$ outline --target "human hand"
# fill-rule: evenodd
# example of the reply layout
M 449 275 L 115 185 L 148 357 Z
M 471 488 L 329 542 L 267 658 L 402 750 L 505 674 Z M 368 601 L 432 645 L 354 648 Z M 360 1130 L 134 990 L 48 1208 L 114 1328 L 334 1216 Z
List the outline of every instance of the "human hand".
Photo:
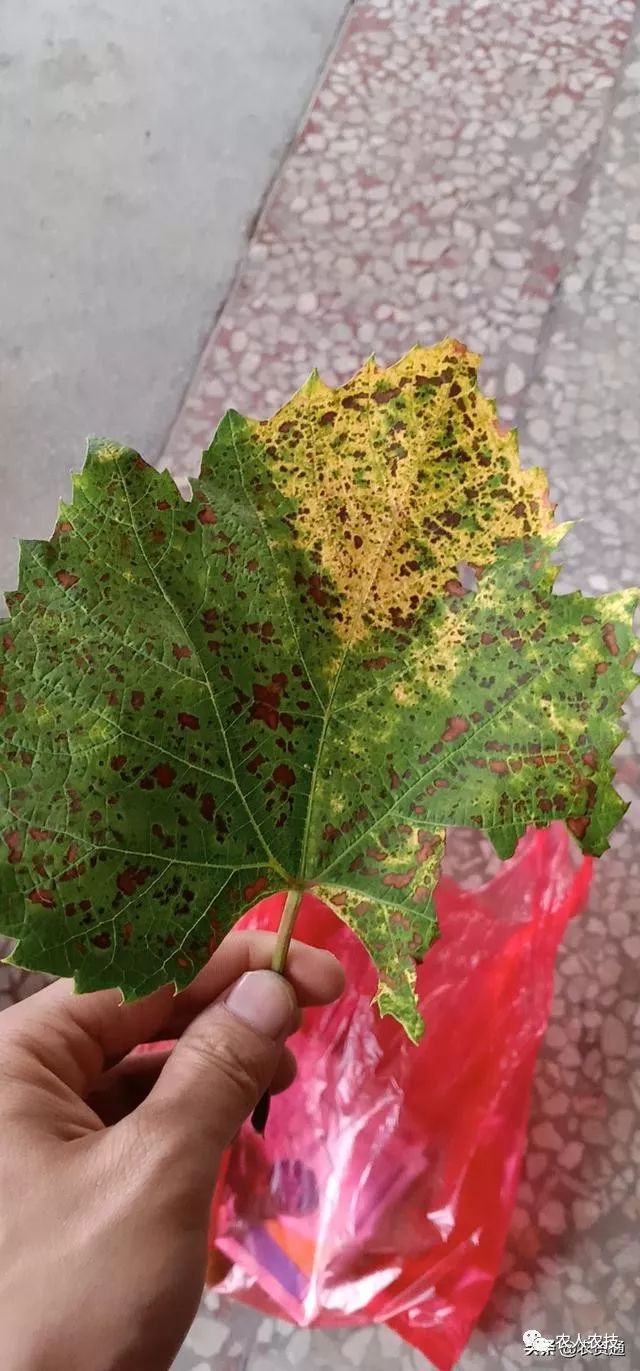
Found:
M 71 981 L 60 981 L 0 1015 L 0 1323 L 4 1371 L 167 1371 L 195 1313 L 205 1278 L 209 1207 L 222 1154 L 267 1088 L 283 1089 L 294 1079 L 295 1065 L 284 1040 L 299 1026 L 300 1006 L 329 1003 L 341 993 L 344 974 L 331 954 L 292 942 L 285 980 L 268 971 L 275 938 L 266 932 L 231 933 L 196 980 L 176 998 L 169 986 L 134 1004 L 123 1005 L 116 990 L 73 996 Z M 178 1038 L 174 1050 L 129 1056 L 140 1042 Z

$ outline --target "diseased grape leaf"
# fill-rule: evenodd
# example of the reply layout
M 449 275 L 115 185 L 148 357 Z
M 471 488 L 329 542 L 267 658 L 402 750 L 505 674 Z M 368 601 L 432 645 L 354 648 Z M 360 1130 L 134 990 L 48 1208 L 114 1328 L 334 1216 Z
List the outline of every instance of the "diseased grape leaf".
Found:
M 416 963 L 436 934 L 433 897 L 448 826 L 484 827 L 501 857 L 509 856 L 527 826 L 563 818 L 586 851 L 601 853 L 625 806 L 613 788 L 610 754 L 621 738 L 619 711 L 634 683 L 632 617 L 637 592 L 554 595 L 551 556 L 564 530 L 555 526 L 542 471 L 520 469 L 515 435 L 499 430 L 494 405 L 477 390 L 477 358 L 450 339 L 431 349 L 416 348 L 386 371 L 369 361 L 348 385 L 332 391 L 314 374 L 286 406 L 265 423 L 228 412 L 206 454 L 188 504 L 170 479 L 114 443 L 95 441 L 50 541 L 22 543 L 19 590 L 9 597 L 11 618 L 1 626 L 0 892 L 3 930 L 20 940 L 16 960 L 30 968 L 74 975 L 79 990 L 115 985 L 134 998 L 169 980 L 184 987 L 231 925 L 258 898 L 292 884 L 311 883 L 363 940 L 380 971 L 379 1005 L 417 1038 L 422 1027 L 413 992 Z

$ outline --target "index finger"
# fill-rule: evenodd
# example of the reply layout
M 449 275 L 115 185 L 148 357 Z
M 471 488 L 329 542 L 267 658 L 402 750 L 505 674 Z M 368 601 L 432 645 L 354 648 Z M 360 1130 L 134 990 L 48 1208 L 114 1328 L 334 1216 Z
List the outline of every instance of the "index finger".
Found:
M 244 930 L 228 934 L 211 959 L 190 985 L 173 999 L 168 1026 L 176 1036 L 204 1009 L 245 972 L 270 968 L 277 935 L 271 932 L 254 930 Z M 331 953 L 307 945 L 294 939 L 290 946 L 285 973 L 302 1008 L 327 1004 L 338 998 L 344 988 L 344 973 L 341 965 Z
M 26 1000 L 4 1011 L 0 1017 L 0 1037 L 13 1036 L 35 1059 L 76 1092 L 83 1095 L 107 1065 L 115 1064 L 136 1046 L 153 1038 L 176 1038 L 192 1020 L 247 971 L 269 968 L 275 942 L 274 933 L 246 930 L 230 933 L 191 985 L 177 996 L 168 985 L 139 1002 L 122 1003 L 118 990 L 108 990 L 79 995 L 73 993 L 73 982 L 64 978 Z M 291 944 L 286 973 L 301 1006 L 328 1004 L 342 992 L 344 978 L 341 967 L 332 954 L 295 941 Z

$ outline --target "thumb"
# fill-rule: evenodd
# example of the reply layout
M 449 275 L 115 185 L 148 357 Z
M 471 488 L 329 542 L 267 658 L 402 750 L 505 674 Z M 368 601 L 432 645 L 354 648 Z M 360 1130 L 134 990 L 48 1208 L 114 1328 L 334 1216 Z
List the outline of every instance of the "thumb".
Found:
M 279 1063 L 286 1036 L 298 1026 L 298 1005 L 292 986 L 281 976 L 268 970 L 246 973 L 228 992 L 225 999 L 204 1010 L 183 1033 L 163 1068 L 160 1077 L 144 1104 L 137 1111 L 137 1130 L 144 1129 L 153 1155 L 159 1142 L 165 1161 L 179 1159 L 180 1168 L 194 1171 L 209 1186 L 213 1181 L 222 1154 L 269 1086 Z

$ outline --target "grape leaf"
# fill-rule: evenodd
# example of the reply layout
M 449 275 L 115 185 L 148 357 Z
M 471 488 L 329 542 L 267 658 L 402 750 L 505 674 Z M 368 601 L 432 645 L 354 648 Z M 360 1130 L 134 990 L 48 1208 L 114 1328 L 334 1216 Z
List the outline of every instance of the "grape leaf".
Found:
M 231 925 L 257 898 L 290 886 L 312 886 L 360 936 L 378 967 L 380 1011 L 395 1015 L 416 1040 L 422 1027 L 414 996 L 415 964 L 436 934 L 433 896 L 448 826 L 482 826 L 505 858 L 527 826 L 563 818 L 586 851 L 600 854 L 625 807 L 612 785 L 611 752 L 620 740 L 619 711 L 633 685 L 635 592 L 554 595 L 551 556 L 565 529 L 555 526 L 543 472 L 520 468 L 515 434 L 500 431 L 493 404 L 477 390 L 477 358 L 450 339 L 430 349 L 416 348 L 386 371 L 370 360 L 346 386 L 332 391 L 314 374 L 285 407 L 262 423 L 229 411 L 216 433 L 186 503 L 168 473 L 158 474 L 133 452 L 95 440 L 50 542 L 22 543 L 19 590 L 9 597 L 11 619 L 0 626 L 0 726 L 5 747 L 0 769 L 1 920 L 23 966 L 74 975 L 79 990 L 115 985 L 134 998 L 168 981 L 184 987 Z

